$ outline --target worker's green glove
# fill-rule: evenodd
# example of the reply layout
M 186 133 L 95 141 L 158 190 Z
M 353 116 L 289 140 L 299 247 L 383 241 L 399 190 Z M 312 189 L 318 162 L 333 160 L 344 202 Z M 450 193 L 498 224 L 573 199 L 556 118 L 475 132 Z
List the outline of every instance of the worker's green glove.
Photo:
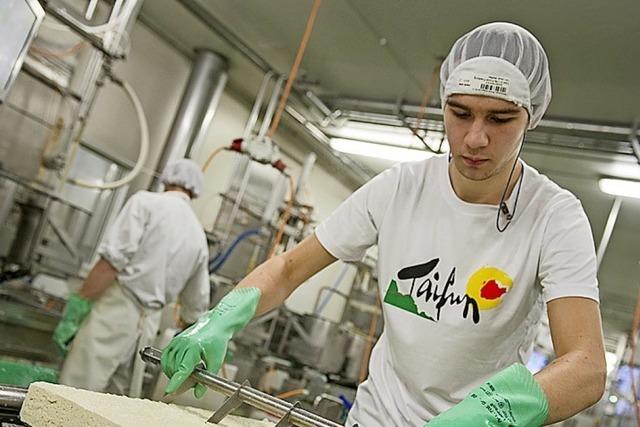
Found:
M 456 427 L 460 426 L 475 427 L 541 427 L 548 417 L 548 401 L 543 391 L 526 367 L 521 364 L 515 364 L 495 375 L 483 384 L 475 389 L 463 400 L 455 406 L 436 417 L 425 425 L 425 427 Z
M 200 362 L 204 361 L 207 371 L 213 374 L 217 373 L 223 363 L 227 349 L 228 343 L 233 334 L 245 327 L 254 316 L 261 296 L 260 288 L 235 288 L 221 300 L 216 307 L 200 317 L 196 323 L 175 337 L 163 351 L 161 358 L 161 364 L 164 372 L 170 379 L 164 392 L 169 393 L 176 391 L 189 376 Z M 196 384 L 194 393 L 197 398 L 201 398 L 207 390 L 203 384 Z
M 93 304 L 90 300 L 83 298 L 76 294 L 72 294 L 66 304 L 62 320 L 58 324 L 53 335 L 53 340 L 62 355 L 66 355 L 69 344 L 78 331 L 81 324 L 84 319 L 90 312 Z

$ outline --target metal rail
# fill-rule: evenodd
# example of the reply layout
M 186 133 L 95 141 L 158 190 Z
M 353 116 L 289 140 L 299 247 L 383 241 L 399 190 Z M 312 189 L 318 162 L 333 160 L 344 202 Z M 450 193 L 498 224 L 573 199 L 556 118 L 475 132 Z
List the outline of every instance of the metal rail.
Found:
M 25 399 L 27 391 L 26 389 L 22 388 L 0 385 L 0 412 L 13 412 L 18 413 L 20 410 Z
M 219 377 L 215 375 L 211 374 L 200 368 L 196 368 L 191 377 L 192 378 L 214 390 L 228 396 L 237 395 L 241 401 L 261 410 L 280 417 L 284 417 L 288 415 L 288 422 L 295 426 L 304 427 L 341 427 L 341 425 L 321 417 L 313 413 L 300 408 L 295 404 L 282 400 L 260 391 Z M 143 360 L 154 364 L 159 364 L 160 360 L 161 352 L 153 347 L 146 347 L 140 353 Z

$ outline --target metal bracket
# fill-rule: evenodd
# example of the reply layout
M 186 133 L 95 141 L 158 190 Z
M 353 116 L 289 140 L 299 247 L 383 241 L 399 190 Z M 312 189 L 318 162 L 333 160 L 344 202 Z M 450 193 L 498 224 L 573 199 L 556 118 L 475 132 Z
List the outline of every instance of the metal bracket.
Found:
M 301 406 L 300 402 L 298 401 L 293 404 L 293 405 L 289 410 L 278 422 L 275 426 L 276 427 L 289 427 L 294 425 L 289 421 L 291 416 L 291 413 L 297 408 Z
M 245 387 L 250 387 L 250 384 L 248 380 L 245 380 L 237 389 L 223 404 L 219 409 L 215 411 L 211 417 L 206 422 L 211 423 L 217 424 L 218 423 L 231 412 L 240 406 L 243 402 L 240 396 L 241 391 Z

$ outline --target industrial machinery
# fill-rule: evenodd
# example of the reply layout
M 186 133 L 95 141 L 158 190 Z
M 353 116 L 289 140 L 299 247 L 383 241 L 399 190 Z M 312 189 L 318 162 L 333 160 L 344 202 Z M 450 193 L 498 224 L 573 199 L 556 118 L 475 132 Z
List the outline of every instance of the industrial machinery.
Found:
M 0 363 L 13 363 L 20 367 L 57 368 L 61 359 L 50 338 L 62 312 L 66 290 L 53 292 L 45 285 L 79 277 L 82 269 L 92 262 L 100 238 L 111 216 L 123 203 L 128 190 L 128 183 L 141 169 L 148 143 L 146 119 L 136 95 L 128 84 L 113 75 L 113 62 L 124 58 L 127 50 L 124 41 L 141 5 L 140 0 L 118 0 L 109 6 L 92 1 L 82 16 L 62 0 L 18 0 L 1 3 L 0 14 L 10 24 L 2 26 L 3 39 L 8 40 L 0 49 L 0 151 L 2 155 L 0 162 L 0 328 L 3 338 L 0 344 Z M 121 86 L 134 105 L 140 124 L 141 147 L 139 160 L 135 166 L 109 155 L 82 138 L 99 89 L 108 82 Z M 73 44 L 72 48 L 62 51 L 52 48 L 56 41 Z
M 225 401 L 212 415 L 208 421 L 214 423 L 219 423 L 231 412 L 244 403 L 277 417 L 276 427 L 296 426 L 305 427 L 337 427 L 341 425 L 322 417 L 301 407 L 299 402 L 291 403 L 252 388 L 247 381 L 241 384 L 225 379 L 209 373 L 202 367 L 197 367 L 189 379 L 175 393 L 168 395 L 163 398 L 164 403 L 171 403 L 175 397 L 189 390 L 197 381 L 217 392 L 228 397 Z M 22 425 L 18 414 L 26 397 L 26 389 L 16 387 L 0 386 L 0 423 L 10 422 L 14 425 Z M 141 350 L 140 355 L 145 362 L 157 365 L 160 361 L 161 351 L 150 347 Z
M 357 385 L 366 378 L 369 358 L 372 347 L 382 331 L 383 324 L 378 299 L 378 289 L 375 274 L 375 258 L 368 257 L 358 263 L 345 265 L 345 269 L 356 269 L 349 293 L 344 293 L 337 290 L 341 277 L 331 286 L 323 287 L 319 293 L 312 313 L 300 314 L 281 307 L 254 320 L 245 329 L 234 336 L 230 345 L 232 355 L 227 362 L 237 368 L 236 381 L 248 380 L 262 391 L 274 394 L 288 400 L 295 399 L 304 406 L 335 422 L 343 422 L 354 399 Z M 331 298 L 339 298 L 345 301 L 343 311 L 337 322 L 323 316 L 324 309 Z M 218 280 L 220 293 L 225 293 L 232 288 L 232 284 Z

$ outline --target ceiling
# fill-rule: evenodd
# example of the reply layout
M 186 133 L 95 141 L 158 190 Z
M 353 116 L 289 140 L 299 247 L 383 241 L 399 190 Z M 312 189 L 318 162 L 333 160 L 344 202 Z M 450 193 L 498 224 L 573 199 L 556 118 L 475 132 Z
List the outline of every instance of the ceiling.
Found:
M 635 117 L 640 116 L 640 2 L 633 0 L 598 2 L 541 0 L 536 2 L 496 1 L 471 2 L 459 0 L 439 1 L 399 0 L 324 0 L 301 67 L 297 88 L 311 90 L 331 106 L 339 105 L 342 100 L 350 99 L 412 105 L 419 104 L 433 70 L 459 35 L 482 23 L 499 20 L 521 24 L 533 32 L 544 45 L 549 57 L 552 76 L 553 99 L 546 118 L 597 124 L 611 124 L 628 128 Z M 230 87 L 250 101 L 255 95 L 266 67 L 285 75 L 291 67 L 313 0 L 215 0 L 147 0 L 143 5 L 141 21 L 186 55 L 196 47 L 209 47 L 228 57 L 230 64 Z M 582 199 L 598 245 L 614 198 L 599 192 L 596 179 L 604 175 L 640 179 L 640 167 L 633 156 L 554 147 L 532 143 L 524 151 L 525 160 Z M 629 330 L 640 278 L 640 200 L 625 199 L 599 274 L 605 330 L 609 339 Z M 219 35 L 228 29 L 227 37 L 237 38 L 259 59 L 252 62 Z M 387 162 L 352 156 L 358 163 L 375 172 L 389 166 Z M 438 106 L 437 92 L 429 104 Z
M 547 116 L 595 122 L 615 122 L 628 125 L 640 112 L 638 97 L 640 60 L 640 3 L 636 0 L 618 0 L 614 2 L 586 2 L 579 0 L 525 2 L 490 0 L 471 2 L 460 0 L 437 1 L 399 0 L 325 0 L 321 5 L 313 33 L 302 63 L 300 79 L 310 84 L 322 98 L 347 97 L 393 101 L 401 99 L 418 105 L 433 69 L 447 53 L 456 38 L 479 24 L 502 20 L 520 24 L 534 33 L 544 46 L 549 56 L 554 96 Z M 312 4 L 312 0 L 227 0 L 205 1 L 154 0 L 143 3 L 143 14 L 154 19 L 187 46 L 208 45 L 230 55 L 232 66 L 231 77 L 250 81 L 244 73 L 234 73 L 244 65 L 223 43 L 200 25 L 194 25 L 194 20 L 181 4 L 195 4 L 214 16 L 277 70 L 283 73 L 288 72 L 303 32 Z

